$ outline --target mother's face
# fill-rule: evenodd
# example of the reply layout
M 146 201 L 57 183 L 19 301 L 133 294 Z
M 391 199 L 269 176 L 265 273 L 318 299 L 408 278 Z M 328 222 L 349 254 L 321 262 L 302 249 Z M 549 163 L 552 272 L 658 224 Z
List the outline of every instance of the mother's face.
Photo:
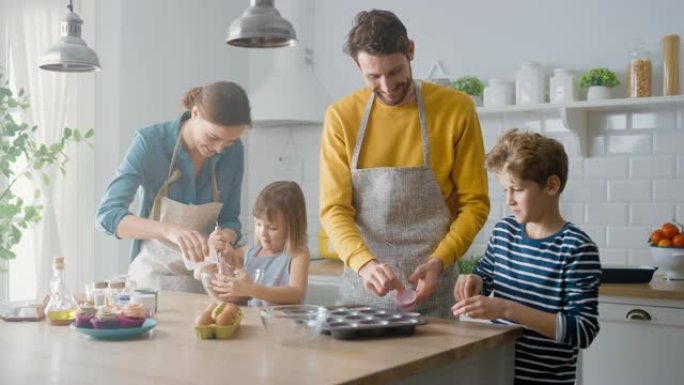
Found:
M 223 149 L 230 146 L 238 140 L 247 128 L 247 124 L 224 126 L 215 124 L 203 118 L 197 107 L 193 107 L 192 112 L 193 125 L 192 136 L 195 148 L 203 158 L 208 158 L 223 151 Z

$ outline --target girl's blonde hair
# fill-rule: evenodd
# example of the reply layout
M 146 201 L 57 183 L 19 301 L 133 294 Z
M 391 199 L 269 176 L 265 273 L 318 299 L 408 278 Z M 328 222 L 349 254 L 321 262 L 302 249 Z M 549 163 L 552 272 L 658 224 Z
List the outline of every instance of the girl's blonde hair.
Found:
M 277 212 L 281 212 L 284 217 L 288 232 L 287 240 L 285 246 L 285 251 L 290 254 L 307 246 L 307 219 L 305 199 L 302 190 L 298 184 L 292 181 L 277 181 L 266 186 L 260 193 L 256 200 L 252 213 L 255 218 L 266 218 L 269 220 L 273 220 Z
M 546 186 L 549 177 L 556 175 L 560 180 L 560 188 L 558 192 L 562 192 L 566 184 L 568 175 L 568 160 L 567 155 L 562 144 L 555 140 L 534 132 L 522 132 L 515 128 L 506 132 L 486 156 L 485 165 L 489 171 L 497 172 L 504 171 L 519 179 L 533 181 L 542 187 Z

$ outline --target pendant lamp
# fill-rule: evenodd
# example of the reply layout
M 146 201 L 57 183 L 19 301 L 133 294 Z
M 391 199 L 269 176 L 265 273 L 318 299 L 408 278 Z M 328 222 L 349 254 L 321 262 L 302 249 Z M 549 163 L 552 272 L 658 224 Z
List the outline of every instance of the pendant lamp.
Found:
M 67 6 L 68 10 L 61 24 L 61 35 L 60 40 L 46 51 L 39 66 L 40 69 L 59 72 L 82 72 L 99 71 L 101 69 L 98 57 L 95 51 L 87 46 L 85 42 L 81 37 L 81 27 L 83 23 L 82 19 L 73 11 L 73 2 L 70 0 Z
M 274 0 L 251 0 L 251 6 L 244 11 L 241 17 L 232 22 L 230 26 L 226 43 L 237 47 L 254 48 L 265 48 L 288 47 L 296 45 L 296 34 L 291 23 L 282 17 L 278 11 L 274 6 Z

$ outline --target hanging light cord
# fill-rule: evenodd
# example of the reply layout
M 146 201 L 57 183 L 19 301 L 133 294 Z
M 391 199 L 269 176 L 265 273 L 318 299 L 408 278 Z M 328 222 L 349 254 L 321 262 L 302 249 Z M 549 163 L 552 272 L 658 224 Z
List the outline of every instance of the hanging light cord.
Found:
M 67 5 L 67 8 L 71 11 L 69 12 L 73 13 L 73 2 L 74 1 L 70 0 L 69 5 Z

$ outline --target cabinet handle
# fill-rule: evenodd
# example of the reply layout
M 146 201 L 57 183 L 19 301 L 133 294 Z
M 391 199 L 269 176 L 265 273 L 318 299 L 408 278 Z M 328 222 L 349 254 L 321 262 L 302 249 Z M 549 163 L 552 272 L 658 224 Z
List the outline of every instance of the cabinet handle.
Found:
M 647 311 L 640 309 L 632 309 L 627 313 L 626 318 L 629 320 L 648 321 L 652 319 L 650 315 Z

